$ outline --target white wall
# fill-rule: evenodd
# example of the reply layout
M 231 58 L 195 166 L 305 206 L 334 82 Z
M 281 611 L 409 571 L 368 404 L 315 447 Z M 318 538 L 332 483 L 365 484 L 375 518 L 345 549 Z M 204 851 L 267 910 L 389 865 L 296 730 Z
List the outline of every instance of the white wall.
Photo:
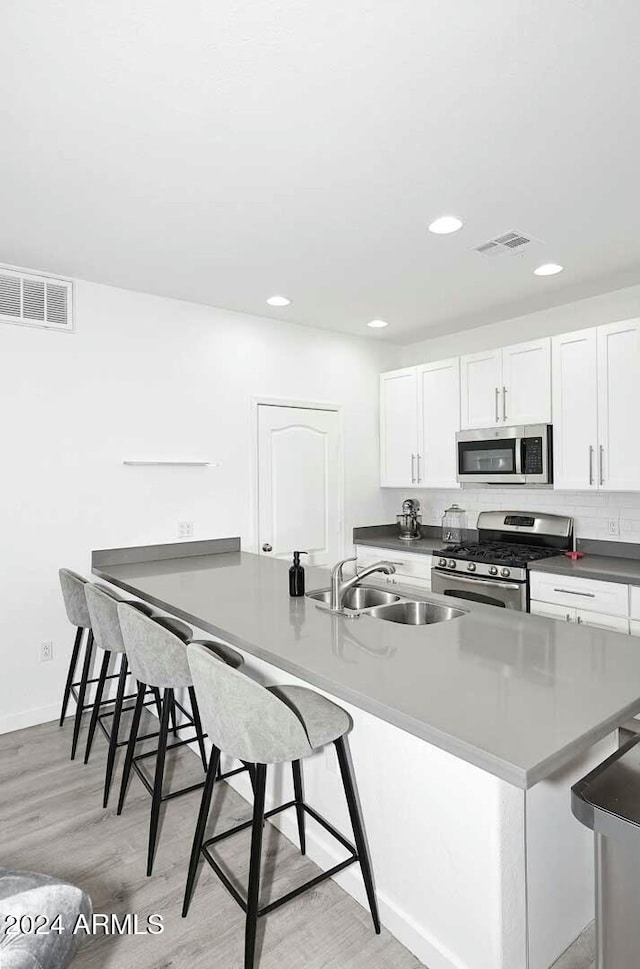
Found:
M 480 327 L 421 341 L 405 346 L 402 351 L 403 367 L 527 341 L 546 336 L 551 336 L 593 326 L 640 316 L 640 284 L 552 308 Z M 385 369 L 393 369 L 391 365 Z
M 76 283 L 76 333 L 72 335 L 0 323 L 0 400 L 2 404 L 2 550 L 0 557 L 3 620 L 0 644 L 0 732 L 53 718 L 58 708 L 73 634 L 65 618 L 56 573 L 61 564 L 88 574 L 92 548 L 177 540 L 177 521 L 194 521 L 196 539 L 239 534 L 245 544 L 253 541 L 250 485 L 251 395 L 334 402 L 344 405 L 346 498 L 346 529 L 384 518 L 383 498 L 378 486 L 377 409 L 379 371 L 397 364 L 393 349 L 376 342 L 84 282 Z M 143 469 L 122 467 L 123 458 L 205 458 L 221 464 L 211 469 Z M 54 662 L 39 663 L 40 643 L 54 641 Z
M 571 515 L 576 519 L 576 533 L 583 537 L 640 542 L 640 493 L 629 494 L 527 490 L 518 487 L 447 490 L 414 491 L 386 490 L 385 504 L 388 522 L 399 511 L 402 500 L 409 494 L 414 494 L 421 499 L 425 524 L 439 524 L 445 508 L 455 501 L 468 511 L 468 525 L 475 527 L 478 511 L 493 508 L 539 509 L 554 513 Z M 416 343 L 403 348 L 403 365 L 407 366 L 446 358 L 640 316 L 640 285 L 620 290 L 505 321 Z M 620 533 L 618 538 L 608 535 L 609 520 L 618 521 Z

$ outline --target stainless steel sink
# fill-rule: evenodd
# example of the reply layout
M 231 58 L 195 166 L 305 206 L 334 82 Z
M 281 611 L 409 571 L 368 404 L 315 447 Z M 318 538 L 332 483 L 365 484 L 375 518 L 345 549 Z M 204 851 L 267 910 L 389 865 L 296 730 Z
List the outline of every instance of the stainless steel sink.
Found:
M 464 611 L 451 607 L 427 601 L 408 601 L 404 600 L 391 604 L 381 605 L 371 609 L 367 612 L 368 616 L 382 620 L 409 625 L 426 625 L 451 620 L 465 615 Z
M 343 600 L 343 608 L 354 610 L 368 609 L 375 606 L 382 606 L 399 602 L 401 596 L 366 586 L 354 586 L 345 593 Z M 321 590 L 309 593 L 308 598 L 330 605 L 331 590 Z

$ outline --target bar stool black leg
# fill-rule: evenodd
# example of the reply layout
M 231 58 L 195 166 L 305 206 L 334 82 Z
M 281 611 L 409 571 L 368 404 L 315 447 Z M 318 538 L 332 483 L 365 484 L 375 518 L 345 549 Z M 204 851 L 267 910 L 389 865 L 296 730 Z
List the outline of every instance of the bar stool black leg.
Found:
M 350 761 L 344 737 L 340 737 L 335 742 L 336 750 L 356 846 L 375 931 L 378 935 L 380 932 L 380 922 L 370 859 L 365 835 Z
M 147 863 L 147 877 L 152 874 L 156 843 L 159 818 L 161 804 L 165 757 L 169 730 L 169 721 L 171 712 L 175 714 L 174 695 L 172 689 L 168 688 L 163 691 L 163 710 L 158 741 L 154 782 L 152 800 Z
M 77 746 L 86 694 L 87 682 L 89 678 L 90 671 L 93 652 L 93 634 L 90 630 L 85 647 L 85 655 L 81 680 L 79 690 L 75 716 L 71 755 L 71 760 L 75 759 L 76 750 Z
M 157 709 L 158 719 L 161 720 L 162 716 L 162 705 L 159 688 L 153 686 L 152 690 L 154 697 Z
M 173 690 L 170 710 L 171 720 L 171 726 L 174 738 L 178 738 L 177 721 L 177 713 L 175 704 L 175 700 L 173 696 Z M 165 697 L 166 699 L 166 692 Z
M 182 912 L 182 917 L 186 918 L 189 909 L 194 887 L 200 854 L 205 833 L 220 755 L 219 750 L 214 746 L 212 750 L 200 807 L 190 860 Z
M 302 855 L 306 855 L 306 840 L 304 802 L 301 765 L 299 760 L 292 762 L 292 767 L 294 791 L 300 846 Z
M 266 764 L 255 764 L 255 791 L 252 830 L 249 877 L 248 885 L 245 936 L 245 958 L 244 963 L 245 969 L 253 969 L 255 956 L 256 933 L 258 917 L 262 840 L 264 816 L 266 778 Z
M 119 729 L 128 673 L 128 663 L 126 654 L 122 653 L 116 698 L 114 708 L 107 760 L 103 798 L 103 808 L 106 808 L 108 803 L 117 747 L 119 736 Z
M 93 742 L 94 736 L 100 713 L 100 705 L 102 700 L 111 654 L 109 650 L 105 649 L 98 680 L 92 711 L 85 752 L 84 759 L 85 764 L 88 762 Z
M 126 753 L 117 811 L 119 816 L 122 812 L 127 788 L 132 765 L 139 726 L 143 708 L 146 689 L 146 685 L 139 682 L 136 701 Z
M 199 749 L 204 771 L 207 772 L 207 759 L 202 726 L 197 700 L 194 687 L 192 686 L 188 688 L 194 725 L 196 731 Z
M 63 700 L 59 725 L 62 726 L 65 719 L 72 686 L 83 634 L 85 630 L 81 627 L 77 627 L 76 633 L 65 686 Z

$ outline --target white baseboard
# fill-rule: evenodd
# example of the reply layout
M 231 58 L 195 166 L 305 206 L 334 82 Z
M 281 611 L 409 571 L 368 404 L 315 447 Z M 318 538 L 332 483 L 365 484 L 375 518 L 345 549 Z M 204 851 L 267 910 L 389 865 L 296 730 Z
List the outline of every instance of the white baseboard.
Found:
M 0 734 L 7 733 L 56 720 L 60 714 L 60 703 L 56 703 L 41 707 L 32 709 L 9 715 L 0 716 Z

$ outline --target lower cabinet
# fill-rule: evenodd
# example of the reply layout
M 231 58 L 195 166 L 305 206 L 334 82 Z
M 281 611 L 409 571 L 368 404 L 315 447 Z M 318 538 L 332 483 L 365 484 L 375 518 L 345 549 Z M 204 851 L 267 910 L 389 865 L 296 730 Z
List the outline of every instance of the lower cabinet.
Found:
M 378 547 L 355 545 L 355 552 L 358 562 L 358 567 L 364 568 L 380 560 L 390 561 L 395 564 L 396 571 L 393 575 L 387 576 L 382 573 L 374 573 L 366 580 L 375 583 L 383 583 L 391 585 L 412 585 L 422 591 L 431 591 L 431 565 L 432 557 L 427 554 L 406 552 Z
M 635 623 L 637 630 L 630 628 L 635 622 L 629 620 L 630 608 L 629 586 L 624 584 L 563 576 L 565 575 L 534 572 L 531 577 L 531 592 L 530 613 L 540 616 L 628 634 L 640 635 L 640 622 Z M 591 608 L 582 608 L 588 603 Z

